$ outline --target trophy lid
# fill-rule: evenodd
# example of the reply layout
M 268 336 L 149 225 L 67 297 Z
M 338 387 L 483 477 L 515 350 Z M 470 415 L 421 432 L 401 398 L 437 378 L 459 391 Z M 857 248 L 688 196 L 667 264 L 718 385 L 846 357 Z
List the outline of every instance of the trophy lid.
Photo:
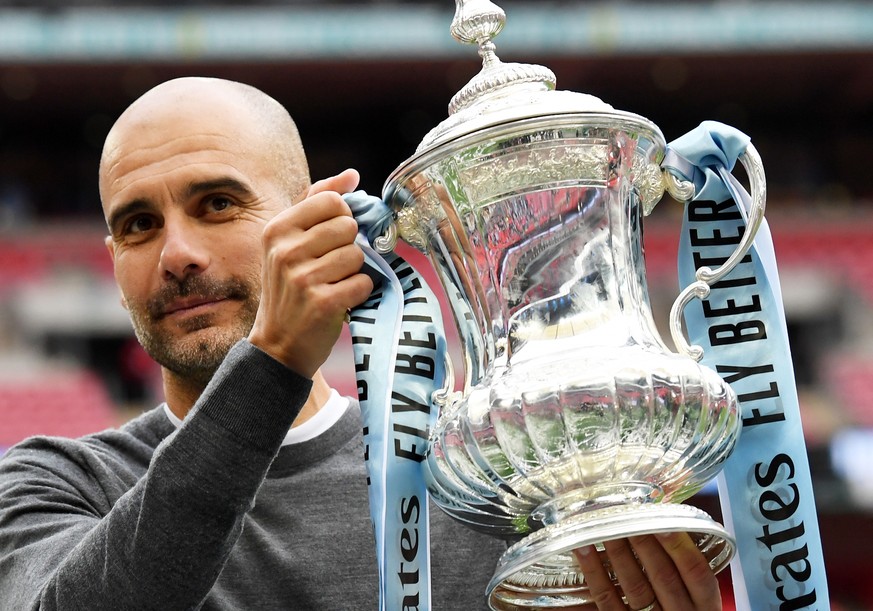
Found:
M 613 107 L 594 96 L 570 91 L 555 90 L 556 80 L 554 73 L 546 67 L 530 64 L 504 63 L 497 57 L 492 39 L 501 31 L 505 23 L 505 12 L 489 0 L 456 0 L 456 11 L 451 26 L 451 34 L 459 43 L 478 44 L 483 63 L 482 70 L 451 99 L 449 106 L 449 117 L 429 132 L 418 146 L 417 154 L 467 134 L 510 121 L 541 116 L 583 112 L 616 113 Z

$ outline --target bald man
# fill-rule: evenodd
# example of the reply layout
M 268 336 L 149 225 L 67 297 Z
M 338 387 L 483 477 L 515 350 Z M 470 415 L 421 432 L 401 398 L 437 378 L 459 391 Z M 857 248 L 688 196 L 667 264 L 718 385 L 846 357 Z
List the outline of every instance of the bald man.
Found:
M 361 269 L 364 255 L 353 242 L 358 228 L 341 196 L 357 187 L 358 175 L 351 170 L 311 186 L 305 155 L 295 125 L 280 104 L 250 86 L 214 79 L 187 78 L 166 82 L 143 95 L 122 114 L 107 136 L 100 164 L 99 189 L 109 233 L 106 242 L 122 297 L 140 342 L 161 367 L 166 402 L 120 428 L 77 439 L 33 438 L 11 449 L 0 462 L 0 609 L 123 610 L 127 609 L 282 610 L 376 609 L 378 576 L 367 499 L 359 406 L 332 390 L 318 371 L 338 338 L 346 311 L 365 300 L 374 286 Z M 486 609 L 484 592 L 504 543 L 451 523 L 442 512 L 431 512 L 434 609 Z M 718 598 L 716 581 L 691 542 L 673 540 L 662 546 L 653 539 L 639 543 L 655 550 L 651 566 L 667 585 L 650 584 L 625 543 L 627 587 L 639 601 L 634 609 L 681 601 L 677 608 L 718 608 L 699 604 L 701 591 Z M 603 609 L 626 605 L 605 575 L 599 598 Z
M 338 338 L 346 310 L 370 296 L 372 281 L 359 272 L 364 256 L 353 242 L 357 227 L 340 195 L 356 187 L 357 175 L 350 171 L 311 187 L 304 152 L 293 121 L 277 102 L 249 86 L 211 79 L 181 79 L 162 84 L 144 95 L 122 114 L 107 137 L 100 165 L 99 186 L 109 233 L 106 240 L 121 294 L 140 342 L 161 367 L 166 403 L 120 428 L 77 440 L 34 438 L 9 451 L 0 466 L 0 609 L 84 610 L 175 609 L 377 609 L 377 569 L 369 514 L 358 405 L 332 392 L 318 371 Z M 485 609 L 484 589 L 504 544 L 485 536 L 467 532 L 434 511 L 434 607 L 445 609 Z

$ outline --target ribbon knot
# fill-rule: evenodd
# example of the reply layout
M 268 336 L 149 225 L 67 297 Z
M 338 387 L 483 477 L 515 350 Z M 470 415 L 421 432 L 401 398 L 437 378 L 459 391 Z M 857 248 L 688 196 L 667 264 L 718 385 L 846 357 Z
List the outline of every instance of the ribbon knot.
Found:
M 746 149 L 750 141 L 748 136 L 735 128 L 715 121 L 704 121 L 698 127 L 673 141 L 668 145 L 662 167 L 683 180 L 691 181 L 695 187 L 696 199 L 710 201 L 721 202 L 732 198 L 732 194 L 725 185 L 719 171 L 721 169 L 731 172 L 738 159 Z
M 359 233 L 370 245 L 380 236 L 385 234 L 393 221 L 393 214 L 391 210 L 380 198 L 367 194 L 363 189 L 343 196 L 344 201 L 348 204 L 359 226 Z

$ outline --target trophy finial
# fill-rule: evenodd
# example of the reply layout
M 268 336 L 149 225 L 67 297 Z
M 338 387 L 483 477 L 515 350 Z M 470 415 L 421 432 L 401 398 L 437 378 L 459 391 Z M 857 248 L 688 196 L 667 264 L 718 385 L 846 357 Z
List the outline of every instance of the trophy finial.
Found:
M 502 29 L 505 23 L 505 12 L 498 6 L 488 0 L 456 0 L 456 9 L 450 31 L 453 37 L 460 42 L 470 44 L 482 44 L 491 41 Z
M 493 40 L 503 29 L 506 19 L 504 10 L 489 0 L 456 0 L 456 9 L 450 30 L 451 34 L 458 42 L 478 45 L 478 52 L 482 60 L 482 69 L 453 96 L 448 106 L 449 116 L 427 134 L 417 148 L 417 152 L 432 148 L 443 142 L 513 120 L 548 115 L 582 112 L 612 112 L 612 107 L 591 95 L 556 90 L 556 78 L 554 73 L 546 67 L 534 64 L 503 62 L 497 57 Z
M 503 64 L 496 55 L 492 40 L 502 30 L 506 19 L 505 12 L 498 6 L 489 0 L 456 0 L 456 10 L 450 29 L 452 36 L 461 43 L 479 44 L 479 54 L 483 60 L 483 70 L 453 97 L 449 106 L 450 115 L 473 104 L 473 103 L 498 91 L 505 91 L 510 86 L 527 85 L 550 90 L 555 88 L 556 82 L 555 75 L 543 66 L 524 64 Z
M 495 54 L 496 48 L 492 39 L 497 36 L 504 27 L 506 19 L 505 12 L 498 6 L 489 0 L 456 0 L 456 9 L 450 30 L 451 35 L 458 41 L 462 43 L 479 45 L 479 54 L 486 68 L 501 63 Z

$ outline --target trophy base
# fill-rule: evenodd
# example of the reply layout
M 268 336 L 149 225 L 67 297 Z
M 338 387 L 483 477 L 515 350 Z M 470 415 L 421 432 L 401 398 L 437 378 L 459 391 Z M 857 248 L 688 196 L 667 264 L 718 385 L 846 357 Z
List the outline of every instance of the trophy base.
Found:
M 601 542 L 630 536 L 668 532 L 688 532 L 716 573 L 726 567 L 735 552 L 735 542 L 732 536 L 706 513 L 689 505 L 665 503 L 661 504 L 639 504 L 615 506 L 584 512 L 538 530 L 512 546 L 501 557 L 487 591 L 489 606 L 496 611 L 523 611 L 533 609 L 590 609 L 591 597 L 571 550 L 593 544 L 602 550 Z M 607 572 L 615 578 L 608 564 L 606 556 L 602 555 Z

